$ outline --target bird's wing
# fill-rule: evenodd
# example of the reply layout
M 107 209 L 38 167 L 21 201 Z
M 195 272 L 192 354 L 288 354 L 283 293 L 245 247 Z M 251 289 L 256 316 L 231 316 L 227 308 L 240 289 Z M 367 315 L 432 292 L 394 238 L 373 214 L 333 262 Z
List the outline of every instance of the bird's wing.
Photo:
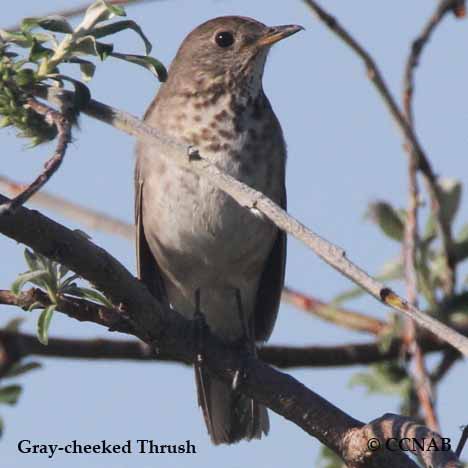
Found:
M 137 272 L 138 277 L 147 287 L 155 298 L 162 302 L 166 302 L 166 294 L 163 279 L 158 264 L 151 251 L 145 236 L 143 221 L 143 180 L 140 174 L 138 159 L 135 171 L 135 214 L 136 236 Z
M 284 281 L 286 261 L 287 241 L 287 236 L 285 232 L 278 229 L 277 237 L 271 250 L 261 277 L 257 293 L 254 323 L 255 338 L 259 341 L 266 341 L 271 335 L 277 317 Z M 285 185 L 283 185 L 282 199 L 280 205 L 284 210 L 287 206 Z

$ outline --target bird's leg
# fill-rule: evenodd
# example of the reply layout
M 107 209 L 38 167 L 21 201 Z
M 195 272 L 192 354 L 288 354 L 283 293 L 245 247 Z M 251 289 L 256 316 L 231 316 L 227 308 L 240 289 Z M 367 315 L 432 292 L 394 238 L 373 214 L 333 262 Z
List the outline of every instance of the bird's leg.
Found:
M 235 294 L 240 323 L 243 330 L 243 339 L 247 346 L 247 353 L 249 357 L 255 355 L 255 340 L 251 324 L 253 323 L 246 317 L 244 309 L 242 304 L 242 300 L 241 293 L 239 289 L 235 289 Z M 240 379 L 244 378 L 246 374 L 245 368 L 243 365 L 241 369 L 236 370 L 232 384 L 233 391 L 239 386 Z

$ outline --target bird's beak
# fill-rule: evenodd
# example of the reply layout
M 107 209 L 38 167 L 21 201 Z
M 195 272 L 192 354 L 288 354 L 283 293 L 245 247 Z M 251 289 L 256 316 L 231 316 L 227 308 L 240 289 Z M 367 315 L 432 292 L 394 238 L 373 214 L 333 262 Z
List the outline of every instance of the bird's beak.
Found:
M 261 36 L 257 42 L 258 46 L 269 46 L 304 29 L 302 26 L 296 25 L 283 25 L 269 28 L 265 34 Z

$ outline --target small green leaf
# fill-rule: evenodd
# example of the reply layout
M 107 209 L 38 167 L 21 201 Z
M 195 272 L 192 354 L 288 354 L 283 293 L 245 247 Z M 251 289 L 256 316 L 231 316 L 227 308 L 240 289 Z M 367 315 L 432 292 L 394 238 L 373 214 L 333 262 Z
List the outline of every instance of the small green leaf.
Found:
M 24 285 L 28 282 L 36 282 L 40 279 L 46 279 L 48 275 L 48 272 L 44 270 L 35 270 L 37 271 L 27 272 L 22 274 L 18 276 L 11 286 L 11 290 L 13 294 L 18 295 L 21 291 Z
M 73 29 L 69 22 L 67 21 L 65 17 L 57 15 L 49 15 L 51 16 L 39 17 L 32 17 L 26 18 L 22 21 L 21 28 L 22 32 L 29 32 L 32 28 L 40 27 L 46 30 L 62 33 L 73 33 Z
M 33 37 L 29 34 L 25 34 L 21 32 L 10 32 L 0 29 L 0 40 L 7 43 L 11 43 L 24 48 L 29 48 L 32 44 Z
M 15 377 L 22 375 L 33 370 L 41 368 L 42 366 L 40 363 L 36 362 L 28 362 L 30 363 L 22 364 L 18 363 L 18 364 L 13 365 L 4 376 L 4 377 L 8 378 Z
M 102 293 L 93 289 L 85 288 L 80 287 L 74 294 L 75 296 L 80 297 L 96 302 L 105 306 L 109 308 L 113 308 L 114 307 L 111 301 L 105 297 Z
M 132 63 L 139 65 L 147 69 L 152 73 L 162 82 L 166 81 L 167 77 L 167 73 L 166 69 L 162 63 L 153 57 L 128 54 L 112 53 L 111 55 L 116 58 Z
M 81 72 L 82 79 L 85 81 L 90 81 L 94 75 L 96 68 L 95 64 L 90 61 L 75 57 L 74 57 L 69 60 L 70 63 L 75 63 L 79 64 Z
M 12 405 L 16 404 L 22 391 L 22 387 L 18 385 L 10 385 L 8 386 L 0 387 L 0 404 L 5 404 Z
M 24 255 L 26 262 L 31 270 L 35 270 L 42 269 L 42 264 L 40 267 L 39 265 L 39 261 L 36 253 L 26 248 L 24 252 Z
M 446 178 L 442 178 L 437 181 L 441 196 L 441 207 L 442 213 L 447 222 L 450 223 L 452 222 L 459 208 L 460 204 L 462 190 L 462 186 L 459 180 Z
M 42 59 L 46 59 L 53 55 L 53 50 L 49 48 L 42 46 L 39 42 L 34 39 L 33 40 L 28 59 L 30 62 L 37 63 Z
M 72 282 L 81 277 L 78 276 L 80 275 L 74 274 L 64 280 L 60 285 L 60 288 L 61 292 L 65 292 L 64 290 L 71 285 Z
M 87 32 L 91 30 L 97 23 L 111 19 L 116 16 L 125 16 L 125 11 L 123 8 L 113 5 L 108 5 L 105 1 L 101 0 L 97 0 L 86 10 L 84 19 L 76 29 L 75 34 L 82 34 Z
M 2 437 L 4 432 L 4 423 L 3 418 L 0 417 L 0 437 Z
M 57 305 L 53 304 L 55 305 L 51 305 L 42 311 L 39 317 L 37 324 L 37 336 L 40 342 L 44 345 L 48 345 L 48 332 L 53 314 Z
M 109 24 L 103 26 L 99 26 L 88 32 L 93 36 L 97 39 L 110 35 L 114 34 L 127 29 L 130 29 L 134 31 L 140 36 L 143 41 L 145 46 L 145 50 L 147 55 L 151 52 L 152 48 L 151 43 L 143 32 L 141 28 L 135 21 L 129 20 L 123 20 L 125 21 L 120 21 Z
M 369 205 L 367 214 L 368 218 L 378 225 L 386 236 L 399 242 L 403 241 L 404 233 L 404 223 L 397 210 L 392 207 L 388 202 L 376 202 Z
M 72 54 L 81 54 L 98 56 L 102 62 L 104 60 L 113 52 L 113 45 L 105 43 L 99 42 L 91 35 L 87 35 L 77 40 L 73 47 Z

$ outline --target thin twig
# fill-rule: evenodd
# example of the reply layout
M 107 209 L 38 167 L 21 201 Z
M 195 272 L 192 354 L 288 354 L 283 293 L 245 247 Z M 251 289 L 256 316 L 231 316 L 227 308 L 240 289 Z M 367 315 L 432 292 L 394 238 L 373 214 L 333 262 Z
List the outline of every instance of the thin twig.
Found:
M 468 339 L 442 323 L 417 309 L 382 283 L 369 276 L 365 271 L 347 259 L 344 250 L 321 237 L 294 218 L 262 193 L 238 181 L 218 168 L 216 164 L 205 158 L 195 148 L 173 140 L 131 115 L 91 99 L 82 112 L 111 125 L 120 130 L 144 140 L 148 140 L 173 162 L 210 181 L 216 187 L 228 194 L 239 204 L 268 219 L 281 229 L 305 244 L 327 263 L 377 299 L 392 308 L 415 320 L 420 326 L 429 330 L 437 336 L 444 339 L 468 357 Z M 61 96 L 61 101 L 72 94 L 62 90 L 58 92 L 49 88 L 36 89 L 37 94 L 55 103 Z
M 407 295 L 409 303 L 416 307 L 418 306 L 417 293 L 416 254 L 419 237 L 418 232 L 418 198 L 417 169 L 416 160 L 410 152 L 408 163 L 409 185 L 409 201 L 405 226 L 405 233 L 403 246 L 405 270 L 405 279 L 407 290 Z M 409 355 L 409 360 L 408 371 L 411 377 L 414 389 L 419 401 L 427 426 L 434 430 L 439 430 L 439 426 L 434 406 L 433 394 L 430 381 L 428 377 L 423 355 L 418 342 L 416 323 L 410 319 L 406 319 L 406 328 L 404 336 L 405 349 Z
M 36 193 L 31 197 L 30 202 L 63 215 L 69 218 L 77 221 L 89 228 L 98 230 L 123 237 L 130 240 L 134 240 L 135 231 L 134 226 L 121 220 L 112 217 L 106 213 L 92 210 L 74 202 L 65 199 L 65 198 L 54 195 L 44 190 Z M 0 174 L 0 189 L 5 190 L 13 196 L 24 189 L 23 185 Z
M 353 343 L 331 346 L 292 346 L 266 345 L 259 348 L 258 355 L 261 360 L 278 368 L 331 367 L 340 367 L 358 365 L 367 365 L 397 359 L 403 342 L 401 338 L 395 338 L 384 350 L 379 342 L 365 343 Z M 20 357 L 31 355 L 38 355 L 78 359 L 83 358 L 137 360 L 151 360 L 155 358 L 149 347 L 136 340 L 87 340 L 50 338 L 47 346 L 41 345 L 35 336 L 17 332 L 12 332 L 0 329 L 0 350 L 2 343 L 9 344 L 16 350 L 21 350 Z M 67 297 L 62 297 L 57 306 L 57 311 L 77 320 L 99 324 L 130 335 L 133 331 L 127 323 L 123 322 L 116 312 L 89 301 Z M 51 304 L 45 292 L 33 288 L 16 296 L 9 291 L 0 290 L 0 304 L 26 308 L 33 303 L 37 303 L 37 308 L 44 308 Z M 427 333 L 420 337 L 421 352 L 428 353 L 451 350 L 446 343 Z M 176 361 L 170 357 L 158 356 L 158 360 Z M 458 330 L 462 333 L 468 335 L 468 326 Z
M 442 210 L 440 189 L 437 183 L 437 178 L 412 128 L 407 121 L 388 88 L 379 69 L 371 56 L 350 34 L 336 19 L 328 13 L 313 0 L 303 0 L 324 24 L 341 39 L 362 59 L 366 67 L 368 76 L 378 92 L 402 134 L 407 145 L 408 150 L 412 152 L 417 160 L 418 168 L 424 176 L 428 192 L 431 199 L 431 206 L 434 216 L 437 221 L 442 242 L 446 267 L 446 272 L 444 280 L 444 290 L 448 296 L 452 293 L 455 285 L 454 258 L 452 254 L 453 246 L 451 227 Z
M 452 348 L 443 351 L 441 360 L 437 366 L 432 372 L 430 376 L 431 381 L 433 385 L 437 385 L 447 374 L 460 359 L 462 355 Z
M 67 147 L 71 139 L 71 122 L 69 118 L 63 114 L 43 104 L 32 98 L 27 99 L 27 106 L 43 116 L 46 122 L 57 127 L 57 145 L 54 155 L 45 163 L 43 172 L 29 185 L 25 188 L 14 198 L 8 202 L 0 206 L 0 216 L 13 213 L 21 206 L 32 196 L 44 186 L 61 165 L 66 152 Z
M 407 146 L 409 158 L 408 166 L 409 180 L 409 202 L 404 244 L 405 272 L 408 300 L 417 306 L 417 278 L 415 266 L 418 240 L 417 223 L 418 199 L 417 172 L 417 156 L 412 149 L 411 142 L 407 141 Z M 455 10 L 460 0 L 442 0 L 420 34 L 413 42 L 406 64 L 403 83 L 403 108 L 405 117 L 409 126 L 415 133 L 413 102 L 415 83 L 414 74 L 424 48 L 427 44 L 431 36 L 446 14 Z M 423 356 L 418 344 L 416 324 L 408 320 L 407 327 L 406 347 L 411 356 L 411 365 L 409 366 L 415 390 L 425 417 L 426 424 L 437 431 L 438 426 L 431 385 L 431 380 L 428 375 Z M 452 246 L 445 245 L 447 272 L 446 293 L 452 294 L 455 283 L 455 263 L 450 259 Z M 448 232 L 449 236 L 443 236 L 443 242 L 451 236 L 449 223 L 440 223 L 441 229 Z
M 312 314 L 321 319 L 352 330 L 368 333 L 375 335 L 380 335 L 389 329 L 390 325 L 383 321 L 356 311 L 326 303 L 316 298 L 285 286 L 282 293 L 282 301 Z

